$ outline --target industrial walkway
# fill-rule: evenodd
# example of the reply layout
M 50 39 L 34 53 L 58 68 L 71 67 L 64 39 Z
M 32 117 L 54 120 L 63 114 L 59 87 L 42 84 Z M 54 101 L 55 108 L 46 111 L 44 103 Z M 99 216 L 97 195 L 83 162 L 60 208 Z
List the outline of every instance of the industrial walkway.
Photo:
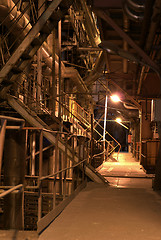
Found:
M 151 189 L 152 179 L 147 177 L 146 175 L 140 167 L 139 163 L 134 160 L 130 154 L 123 153 L 121 154 L 118 162 L 114 162 L 104 163 L 101 167 L 99 171 L 109 177 L 107 177 L 110 182 L 110 186 L 89 182 L 87 186 L 66 208 L 52 224 L 40 235 L 39 240 L 100 240 L 98 239 L 105 240 L 134 240 L 138 239 L 151 240 L 161 240 L 161 197 Z

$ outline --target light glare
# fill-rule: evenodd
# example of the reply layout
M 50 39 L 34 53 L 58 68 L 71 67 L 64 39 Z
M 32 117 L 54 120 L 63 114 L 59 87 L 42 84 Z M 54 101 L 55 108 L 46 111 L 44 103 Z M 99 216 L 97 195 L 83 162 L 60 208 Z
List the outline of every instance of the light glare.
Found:
M 115 102 L 119 102 L 120 100 L 120 99 L 118 95 L 112 95 L 111 98 L 112 101 Z
M 122 121 L 122 119 L 120 118 L 116 118 L 116 120 L 114 120 L 118 123 L 121 123 Z

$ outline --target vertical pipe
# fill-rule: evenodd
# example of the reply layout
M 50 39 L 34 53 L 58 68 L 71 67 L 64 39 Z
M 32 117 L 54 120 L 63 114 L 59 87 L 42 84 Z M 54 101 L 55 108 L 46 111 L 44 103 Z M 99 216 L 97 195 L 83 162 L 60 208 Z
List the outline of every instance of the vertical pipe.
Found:
M 52 191 L 51 191 L 53 194 L 53 207 L 54 209 L 56 204 L 55 199 L 56 194 L 55 187 L 56 181 L 54 180 L 52 184 Z M 53 174 L 55 170 L 56 172 L 56 158 L 55 153 L 56 151 L 54 147 L 53 154 Z
M 103 136 L 104 150 L 104 162 L 106 159 L 105 147 L 105 143 L 106 137 L 105 139 L 106 127 L 107 111 L 107 100 L 108 98 L 106 94 L 105 103 L 105 108 L 104 121 L 104 127 Z
M 43 132 L 41 129 L 40 133 L 39 144 L 39 190 L 38 205 L 38 222 L 41 218 L 42 212 L 42 184 L 40 180 L 40 179 L 42 176 L 42 172 L 43 156 Z
M 67 175 L 67 171 L 66 170 L 64 174 L 63 187 L 63 199 L 67 198 L 66 197 L 67 188 L 66 179 Z M 68 167 L 67 166 L 67 134 L 65 137 L 65 145 L 64 160 L 64 168 Z
M 41 92 L 42 78 L 42 66 L 41 59 L 42 61 L 41 53 L 41 49 L 39 49 L 37 53 L 37 84 L 38 82 L 37 87 L 37 102 L 39 103 L 41 100 Z
M 50 157 L 49 155 L 49 163 L 48 170 L 49 174 L 53 174 L 54 173 L 55 165 L 54 167 L 55 161 L 54 153 L 55 154 L 54 152 L 56 151 L 52 148 L 49 150 Z M 49 181 L 48 186 L 48 188 L 49 192 L 53 192 L 53 182 Z
M 90 164 L 93 164 L 93 160 L 94 150 L 94 133 L 93 124 L 94 118 L 93 120 L 94 116 L 93 118 L 93 112 L 91 115 L 91 155 Z
M 4 184 L 8 186 L 14 186 L 20 184 L 24 184 L 25 172 L 25 131 L 21 130 L 15 131 L 17 130 L 7 130 L 6 135 L 4 151 Z M 23 193 L 22 191 L 18 193 L 14 192 L 6 196 L 4 200 L 4 227 L 7 229 L 23 229 L 24 222 L 23 215 Z
M 36 150 L 35 152 L 36 148 L 36 133 L 34 132 L 32 132 L 30 136 L 30 150 L 31 154 L 30 163 L 30 172 L 31 176 L 34 176 L 35 174 L 35 154 Z
M 7 120 L 1 120 L 1 124 L 0 139 L 0 175 L 1 177 L 2 162 L 3 153 L 3 149 L 4 145 L 5 137 L 6 128 Z
M 103 141 L 105 141 L 106 125 L 107 113 L 107 96 L 106 94 L 105 103 L 105 108 L 104 121 L 104 126 L 103 137 Z
M 55 60 L 56 48 L 56 29 L 54 28 L 52 32 L 52 91 L 51 95 L 52 99 L 52 113 L 55 118 L 55 108 L 56 103 L 55 99 L 56 95 L 56 81 L 55 66 L 55 62 L 56 58 Z
M 37 52 L 37 83 L 38 81 L 37 90 L 37 98 L 38 104 L 41 100 L 41 93 L 42 77 L 42 51 L 41 46 Z M 38 17 L 40 17 L 44 10 L 44 7 L 40 7 L 43 5 L 44 1 L 45 0 L 38 0 L 38 8 L 40 9 L 38 13 Z
M 128 17 L 124 14 L 123 16 L 123 20 L 124 24 L 123 23 L 124 32 L 126 32 L 126 34 L 129 30 L 129 21 Z M 123 73 L 127 73 L 128 71 L 128 60 L 124 58 L 123 59 Z M 123 40 L 123 49 L 126 51 L 128 51 L 128 45 L 127 41 Z
M 59 160 L 59 153 L 58 144 L 59 138 L 59 134 L 56 134 L 56 138 L 55 151 L 55 172 L 58 171 L 59 163 L 58 158 Z M 56 180 L 55 178 L 54 182 L 54 186 L 53 197 L 53 208 L 55 208 L 56 204 L 56 194 L 57 190 L 56 186 L 57 188 Z
M 161 190 L 161 143 L 159 146 L 159 150 L 156 163 L 155 170 L 155 177 L 153 183 L 153 189 L 157 191 L 160 190 Z M 161 140 L 161 123 L 159 120 L 157 123 L 158 129 L 158 133 Z
M 143 111 L 139 110 L 139 114 L 140 124 L 140 133 L 139 138 L 140 144 L 139 155 L 139 159 L 141 163 L 142 146 L 142 112 Z
M 63 184 L 62 173 L 59 173 L 59 195 L 62 196 L 63 194 Z M 62 164 L 63 166 L 62 162 L 63 158 L 62 153 L 59 149 L 59 170 L 62 170 L 63 167 Z
M 75 139 L 73 135 L 72 142 L 72 165 L 74 165 L 74 161 L 75 151 L 75 145 L 74 147 L 75 143 Z M 75 189 L 75 170 L 73 167 L 72 172 L 72 191 L 76 190 Z
M 62 82 L 61 79 L 62 81 L 61 76 L 62 78 L 61 73 L 61 19 L 58 23 L 58 48 L 59 64 L 59 102 L 61 102 L 62 98 L 61 100 L 62 85 L 61 87 Z M 62 108 L 60 103 L 59 104 L 59 119 L 61 119 L 61 110 Z

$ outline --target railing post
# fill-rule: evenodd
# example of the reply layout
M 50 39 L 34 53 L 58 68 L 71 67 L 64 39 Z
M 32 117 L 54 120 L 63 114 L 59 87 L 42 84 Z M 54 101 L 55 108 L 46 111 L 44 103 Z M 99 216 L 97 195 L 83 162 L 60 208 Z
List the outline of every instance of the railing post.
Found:
M 63 192 L 63 184 L 62 173 L 59 173 L 59 194 L 62 198 Z M 59 170 L 62 170 L 63 166 L 62 165 L 63 155 L 62 157 L 62 153 L 59 149 Z
M 66 197 L 66 187 L 67 189 L 66 182 L 67 172 L 66 170 L 64 174 L 63 185 L 63 199 L 67 198 Z M 65 162 L 64 167 L 65 169 L 67 166 L 67 135 L 65 135 L 65 147 L 64 160 L 64 164 Z
M 32 176 L 35 176 L 35 157 L 36 143 L 36 135 L 35 131 L 33 131 L 30 136 L 30 149 L 31 153 L 30 166 L 30 172 Z
M 91 155 L 90 164 L 93 164 L 93 160 L 94 150 L 94 135 L 93 126 L 93 122 L 94 118 L 93 120 L 93 114 L 91 114 L 91 154 L 90 152 Z
M 38 222 L 41 218 L 42 212 L 42 183 L 40 179 L 42 176 L 42 170 L 43 154 L 43 132 L 41 129 L 40 133 L 39 142 L 39 177 L 38 181 L 39 189 L 38 207 Z
M 1 175 L 2 162 L 3 150 L 5 138 L 5 136 L 6 128 L 7 120 L 1 120 L 1 124 L 0 137 L 0 177 Z
M 74 146 L 76 145 L 74 144 L 75 140 L 74 138 L 75 138 L 73 135 L 72 142 L 72 165 L 74 165 L 74 162 L 75 150 Z M 75 187 L 75 170 L 73 167 L 72 172 L 72 191 L 74 191 Z
M 55 173 L 58 169 L 58 165 L 59 161 L 58 163 L 59 155 L 58 143 L 59 139 L 59 135 L 57 132 L 56 137 L 55 152 Z M 56 176 L 55 175 L 54 183 L 53 198 L 53 208 L 55 208 L 56 204 L 56 188 L 57 184 L 56 180 Z

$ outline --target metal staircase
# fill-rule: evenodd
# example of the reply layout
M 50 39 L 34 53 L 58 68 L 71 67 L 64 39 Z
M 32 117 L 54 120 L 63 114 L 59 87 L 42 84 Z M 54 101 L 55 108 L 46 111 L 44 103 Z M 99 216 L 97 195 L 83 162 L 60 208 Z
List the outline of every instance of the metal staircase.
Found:
M 26 35 L 26 30 L 27 26 L 31 23 L 28 22 L 26 26 L 25 26 L 23 30 L 26 36 L 23 40 L 17 47 L 9 58 L 8 60 L 2 68 L 0 72 L 0 83 L 1 85 L 0 96 L 2 99 L 6 98 L 6 95 L 10 87 L 19 76 L 19 75 L 27 66 L 31 60 L 31 59 L 35 54 L 40 47 L 47 38 L 57 23 L 63 16 L 68 9 L 72 1 L 60 1 L 62 0 L 48 1 L 44 0 L 43 6 L 45 3 L 46 7 L 46 8 L 35 24 L 32 27 Z M 59 10 L 58 8 L 59 5 Z M 11 11 L 12 13 L 12 8 Z
M 19 100 L 15 98 L 10 96 L 13 92 L 8 92 L 13 84 L 21 81 L 20 75 L 23 73 L 33 57 L 55 27 L 57 23 L 65 14 L 73 1 L 71 0 L 58 0 L 52 1 L 44 0 L 38 11 L 39 13 L 40 9 L 42 13 L 38 19 L 38 12 L 33 18 L 30 23 L 27 19 L 25 14 L 28 9 L 26 6 L 22 12 L 17 12 L 22 6 L 22 1 L 18 0 L 16 5 L 12 2 L 10 7 L 7 2 L 5 6 L 8 10 L 7 13 L 8 13 L 2 22 L 5 25 L 10 26 L 7 32 L 2 39 L 2 43 L 4 43 L 9 33 L 8 32 L 12 32 L 13 33 L 14 29 L 17 28 L 16 34 L 21 28 L 20 37 L 20 42 L 17 36 L 13 44 L 14 48 L 9 49 L 10 54 L 9 54 L 7 62 L 3 61 L 2 67 L 0 73 L 0 98 L 3 100 L 7 100 L 9 105 L 11 106 L 33 126 L 47 129 L 52 130 L 37 114 L 36 112 L 30 109 L 23 103 Z M 74 112 L 74 116 L 76 117 L 79 122 L 83 123 L 83 127 L 84 127 L 90 130 L 90 124 L 89 122 L 90 116 L 88 116 L 88 119 L 82 117 L 82 113 Z M 51 143 L 55 144 L 55 136 L 52 135 L 52 133 L 44 132 L 45 137 L 51 141 Z M 8 23 L 8 19 L 11 19 L 11 15 L 13 15 L 12 23 Z M 59 143 L 60 147 L 64 151 L 64 147 L 63 143 Z

